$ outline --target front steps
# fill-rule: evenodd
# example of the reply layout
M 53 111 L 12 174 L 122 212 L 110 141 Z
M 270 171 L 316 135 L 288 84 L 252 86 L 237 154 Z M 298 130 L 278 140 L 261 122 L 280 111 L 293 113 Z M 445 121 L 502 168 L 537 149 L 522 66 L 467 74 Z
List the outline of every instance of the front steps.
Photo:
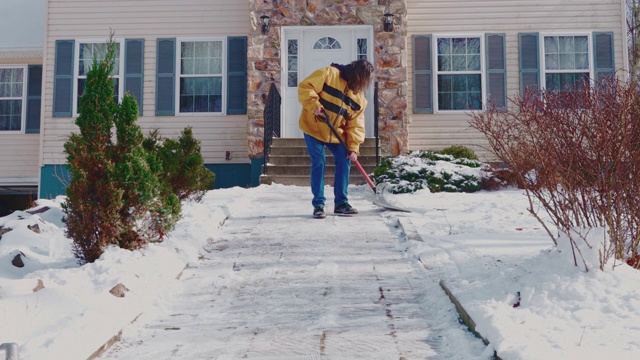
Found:
M 310 160 L 304 139 L 292 139 L 274 138 L 272 144 L 267 167 L 267 174 L 260 177 L 260 184 L 269 184 L 276 183 L 286 185 L 309 186 L 310 182 Z M 376 163 L 376 150 L 374 138 L 367 138 L 364 143 L 360 146 L 360 154 L 358 160 L 368 174 L 373 173 Z M 334 180 L 335 167 L 333 157 L 330 151 L 326 148 L 327 158 L 327 162 L 325 172 L 325 185 L 332 185 Z M 357 169 L 355 165 L 352 165 L 350 175 L 350 184 L 359 185 L 365 184 L 365 180 Z

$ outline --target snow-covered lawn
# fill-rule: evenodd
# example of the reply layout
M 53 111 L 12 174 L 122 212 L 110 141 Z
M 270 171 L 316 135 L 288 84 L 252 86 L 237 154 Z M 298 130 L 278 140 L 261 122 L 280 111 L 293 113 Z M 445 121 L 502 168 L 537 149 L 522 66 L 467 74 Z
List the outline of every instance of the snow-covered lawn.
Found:
M 397 201 L 411 209 L 413 213 L 379 212 L 380 221 L 398 221 L 406 236 L 407 256 L 418 258 L 434 281 L 443 281 L 460 301 L 477 325 L 476 329 L 487 339 L 502 359 L 632 359 L 640 352 L 640 272 L 623 265 L 600 272 L 595 265 L 589 273 L 573 265 L 571 252 L 562 241 L 558 251 L 537 221 L 526 212 L 527 200 L 519 189 L 510 189 L 490 192 L 483 191 L 470 194 L 420 192 L 397 195 Z M 38 200 L 38 206 L 28 212 L 18 212 L 0 219 L 0 325 L 0 343 L 18 343 L 22 360 L 45 359 L 85 359 L 140 314 L 157 311 L 160 297 L 181 287 L 172 286 L 187 264 L 197 262 L 206 243 L 223 233 L 225 220 L 261 195 L 265 211 L 278 204 L 269 203 L 269 194 L 291 197 L 301 205 L 290 210 L 298 215 L 301 210 L 311 219 L 310 192 L 307 187 L 263 186 L 251 189 L 236 188 L 210 191 L 201 204 L 185 204 L 183 218 L 169 239 L 137 253 L 111 248 L 95 263 L 79 267 L 72 256 L 70 240 L 65 238 L 59 200 Z M 362 210 L 376 210 L 375 206 L 366 207 L 363 186 L 350 189 L 353 202 Z M 289 229 L 272 229 L 286 237 L 292 233 L 305 234 L 305 221 L 291 221 Z M 121 283 L 128 289 L 123 297 L 115 297 L 109 290 Z M 352 226 L 364 232 L 371 225 L 354 216 Z M 11 264 L 19 253 L 23 268 Z

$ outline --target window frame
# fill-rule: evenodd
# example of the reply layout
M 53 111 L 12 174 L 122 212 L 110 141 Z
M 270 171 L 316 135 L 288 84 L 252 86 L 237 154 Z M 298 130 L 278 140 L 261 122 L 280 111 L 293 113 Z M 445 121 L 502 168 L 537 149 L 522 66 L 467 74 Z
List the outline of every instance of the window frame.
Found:
M 485 37 L 487 33 L 432 33 L 431 47 L 432 77 L 433 114 L 466 114 L 470 111 L 484 111 L 487 99 L 486 80 L 486 50 Z M 449 74 L 457 75 L 474 74 L 480 74 L 481 102 L 481 109 L 468 109 L 456 110 L 440 109 L 439 104 L 439 96 L 438 79 L 439 75 L 446 75 Z M 438 67 L 438 40 L 442 38 L 478 38 L 480 42 L 480 69 L 476 71 L 440 71 Z
M 576 37 L 581 36 L 587 38 L 587 44 L 588 48 L 587 59 L 589 66 L 587 71 L 589 82 L 593 84 L 595 73 L 595 66 L 593 58 L 594 54 L 593 39 L 594 31 L 581 31 L 577 32 L 539 32 L 539 42 L 538 46 L 539 50 L 540 78 L 540 88 L 547 90 L 546 77 L 548 73 L 557 73 L 561 74 L 566 73 L 572 73 L 576 74 L 586 72 L 583 70 L 546 70 L 546 63 L 545 40 L 548 37 Z
M 210 36 L 208 37 L 180 37 L 176 38 L 175 59 L 176 68 L 175 71 L 175 92 L 174 96 L 175 106 L 175 115 L 186 116 L 199 116 L 222 115 L 226 115 L 227 109 L 227 63 L 228 57 L 227 46 L 228 36 Z M 198 42 L 200 41 L 205 41 L 209 42 L 213 41 L 217 41 L 221 42 L 222 52 L 221 56 L 222 64 L 221 72 L 220 76 L 222 81 L 221 88 L 221 112 L 180 112 L 180 79 L 184 76 L 181 72 L 182 68 L 182 63 L 181 50 L 183 42 Z M 189 76 L 184 77 L 197 77 L 199 74 L 193 74 Z M 210 77 L 213 76 L 209 74 L 206 76 Z
M 78 80 L 81 78 L 86 78 L 86 74 L 82 77 L 79 76 L 80 66 L 79 68 L 80 52 L 80 46 L 84 44 L 105 44 L 110 41 L 103 39 L 76 39 L 74 43 L 73 83 L 72 104 L 72 116 L 76 118 L 79 114 L 78 109 Z M 125 40 L 124 38 L 113 39 L 114 42 L 119 44 L 119 52 L 118 56 L 119 60 L 118 75 L 112 77 L 119 79 L 118 86 L 118 102 L 121 102 L 124 96 L 124 80 L 125 60 L 124 56 Z
M 21 110 L 21 115 L 20 130 L 0 130 L 0 134 L 24 134 L 26 131 L 26 121 L 27 99 L 28 73 L 28 65 L 17 65 L 1 64 L 0 68 L 5 69 L 22 69 L 23 73 L 22 85 L 22 96 L 20 99 L 22 103 Z M 0 98 L 3 100 L 18 100 L 14 97 L 8 97 L 6 98 Z

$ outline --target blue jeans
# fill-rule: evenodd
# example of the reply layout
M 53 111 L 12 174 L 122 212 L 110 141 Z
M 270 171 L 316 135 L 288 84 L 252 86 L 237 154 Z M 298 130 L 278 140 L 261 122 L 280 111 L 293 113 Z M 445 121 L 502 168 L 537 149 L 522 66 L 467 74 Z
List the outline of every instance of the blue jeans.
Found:
M 324 177 L 326 161 L 325 152 L 325 146 L 329 149 L 333 155 L 335 162 L 334 193 L 334 203 L 336 207 L 348 202 L 348 196 L 347 187 L 348 189 L 351 161 L 347 158 L 348 152 L 342 144 L 324 143 L 305 133 L 304 136 L 309 155 L 311 159 L 311 170 L 310 183 L 313 196 L 312 204 L 314 207 L 319 206 L 324 206 L 326 199 L 324 195 Z

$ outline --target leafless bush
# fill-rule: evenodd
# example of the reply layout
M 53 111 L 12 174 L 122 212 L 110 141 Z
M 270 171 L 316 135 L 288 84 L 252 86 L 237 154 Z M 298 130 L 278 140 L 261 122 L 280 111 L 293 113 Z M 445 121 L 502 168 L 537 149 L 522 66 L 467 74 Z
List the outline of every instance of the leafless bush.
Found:
M 544 210 L 555 227 L 570 239 L 576 266 L 579 254 L 586 271 L 588 267 L 580 248 L 597 246 L 587 236 L 590 229 L 600 227 L 605 229 L 606 237 L 599 248 L 600 268 L 611 258 L 625 260 L 638 268 L 638 251 L 640 243 L 640 188 L 638 184 L 640 177 L 640 97 L 636 85 L 609 81 L 593 87 L 587 85 L 563 92 L 526 91 L 524 95 L 510 100 L 510 111 L 501 111 L 492 106 L 486 111 L 473 114 L 469 125 L 486 135 L 491 149 L 498 159 L 513 171 L 517 184 L 524 189 L 529 201 L 529 212 L 539 220 L 556 245 L 558 233 L 554 235 L 540 215 L 540 209 Z

